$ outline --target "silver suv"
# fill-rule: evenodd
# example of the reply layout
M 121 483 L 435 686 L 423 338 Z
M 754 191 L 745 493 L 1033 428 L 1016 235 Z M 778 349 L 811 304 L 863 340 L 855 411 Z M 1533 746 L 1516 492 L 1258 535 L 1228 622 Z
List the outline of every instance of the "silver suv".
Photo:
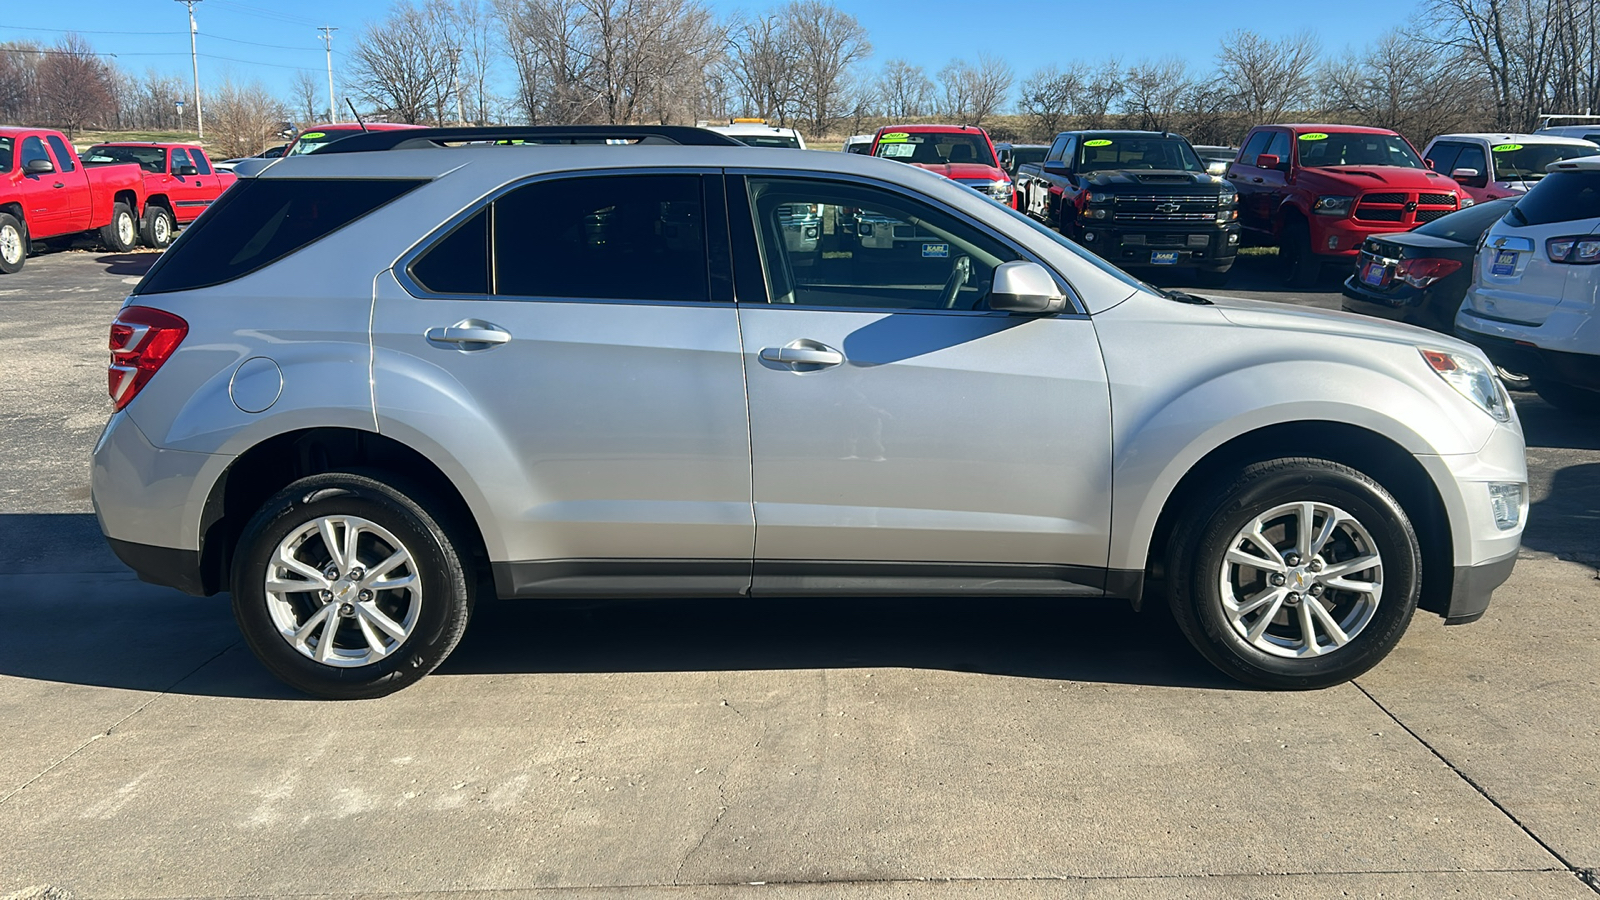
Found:
M 1419 605 L 1453 623 L 1477 619 L 1515 561 L 1528 503 L 1522 432 L 1511 404 L 1479 350 L 1444 336 L 1340 314 L 1155 290 L 1005 207 L 928 171 L 863 156 L 745 148 L 695 128 L 376 132 L 276 163 L 234 187 L 183 234 L 134 291 L 111 328 L 110 389 L 116 408 L 95 451 L 92 488 L 101 526 L 116 553 L 145 579 L 199 595 L 229 590 L 242 633 L 267 669 L 302 691 L 337 699 L 383 695 L 423 677 L 454 649 L 476 599 L 1020 595 L 1167 603 L 1197 650 L 1229 675 L 1258 686 L 1314 689 L 1368 670 L 1396 644 Z M 916 225 L 919 240 L 867 250 L 853 222 L 862 209 Z M 791 241 L 785 229 L 797 204 L 817 210 L 817 241 Z

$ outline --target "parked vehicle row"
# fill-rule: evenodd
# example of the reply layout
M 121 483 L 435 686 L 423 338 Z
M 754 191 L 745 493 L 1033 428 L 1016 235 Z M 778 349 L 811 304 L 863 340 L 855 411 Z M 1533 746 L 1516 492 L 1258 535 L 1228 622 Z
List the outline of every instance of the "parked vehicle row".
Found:
M 23 267 L 32 242 L 91 233 L 109 250 L 122 253 L 135 248 L 139 238 L 139 217 L 145 208 L 146 189 L 143 169 L 133 163 L 89 167 L 81 162 L 63 133 L 46 129 L 0 127 L 0 273 L 14 273 Z
M 912 165 L 936 173 L 985 195 L 999 203 L 1015 208 L 1016 201 L 1012 177 L 1001 167 L 999 157 L 987 131 L 977 126 L 916 124 L 883 126 L 876 133 L 868 155 Z
M 140 142 L 112 142 L 93 145 L 80 156 L 84 164 L 91 167 L 133 162 L 144 172 L 144 203 L 139 236 L 146 247 L 163 248 L 171 243 L 178 227 L 191 223 L 235 181 L 235 176 L 228 172 L 215 171 L 205 150 L 194 144 Z

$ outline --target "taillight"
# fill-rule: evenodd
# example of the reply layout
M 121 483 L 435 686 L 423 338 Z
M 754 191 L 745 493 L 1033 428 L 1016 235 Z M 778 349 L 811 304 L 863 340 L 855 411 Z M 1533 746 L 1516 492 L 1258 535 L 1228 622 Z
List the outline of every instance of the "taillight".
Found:
M 1450 259 L 1434 258 L 1402 259 L 1396 266 L 1395 276 L 1411 286 L 1418 288 L 1425 288 L 1457 271 L 1463 266 L 1462 262 Z
M 187 334 L 188 326 L 185 320 L 173 314 L 152 308 L 135 306 L 122 309 L 111 326 L 109 345 L 111 358 L 108 370 L 108 389 L 115 408 L 120 410 L 126 407 L 174 352 Z
M 1547 255 L 1552 262 L 1561 263 L 1590 265 L 1600 263 L 1600 239 L 1589 236 L 1555 237 L 1546 241 Z

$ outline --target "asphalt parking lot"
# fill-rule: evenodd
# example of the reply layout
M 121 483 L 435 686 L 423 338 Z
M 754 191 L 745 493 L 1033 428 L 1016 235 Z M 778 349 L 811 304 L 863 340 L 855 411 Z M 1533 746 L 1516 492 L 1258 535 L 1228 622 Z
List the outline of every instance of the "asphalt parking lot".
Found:
M 1353 684 L 1302 694 L 1252 692 L 1222 679 L 1159 617 L 1139 617 L 1120 603 L 1001 600 L 666 601 L 576 609 L 485 603 L 462 645 L 439 672 L 389 699 L 346 703 L 308 702 L 275 682 L 241 644 L 225 598 L 195 599 L 140 583 L 104 549 L 89 506 L 88 455 L 106 415 L 104 349 L 110 317 L 154 255 L 65 252 L 35 257 L 0 289 L 0 629 L 0 895 L 169 898 L 210 896 L 990 898 L 1480 897 L 1593 899 L 1600 881 L 1600 424 L 1569 419 L 1530 395 L 1516 395 L 1528 437 L 1533 507 L 1519 567 L 1480 623 L 1449 629 L 1423 614 L 1386 662 Z M 1278 292 L 1269 260 L 1244 259 L 1226 293 L 1337 309 L 1336 280 L 1296 296 Z

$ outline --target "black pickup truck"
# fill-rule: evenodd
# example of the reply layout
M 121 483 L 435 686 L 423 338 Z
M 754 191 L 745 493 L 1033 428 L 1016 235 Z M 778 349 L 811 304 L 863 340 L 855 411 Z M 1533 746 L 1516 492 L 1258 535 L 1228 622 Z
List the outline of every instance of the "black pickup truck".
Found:
M 1186 267 L 1196 269 L 1199 281 L 1215 287 L 1223 283 L 1234 261 L 1239 239 L 1237 193 L 1225 180 L 1207 173 L 1205 164 L 1183 137 L 1169 133 L 1136 131 L 1082 131 L 1057 134 L 1043 162 L 1019 165 L 1015 178 L 1018 208 L 1120 267 Z

